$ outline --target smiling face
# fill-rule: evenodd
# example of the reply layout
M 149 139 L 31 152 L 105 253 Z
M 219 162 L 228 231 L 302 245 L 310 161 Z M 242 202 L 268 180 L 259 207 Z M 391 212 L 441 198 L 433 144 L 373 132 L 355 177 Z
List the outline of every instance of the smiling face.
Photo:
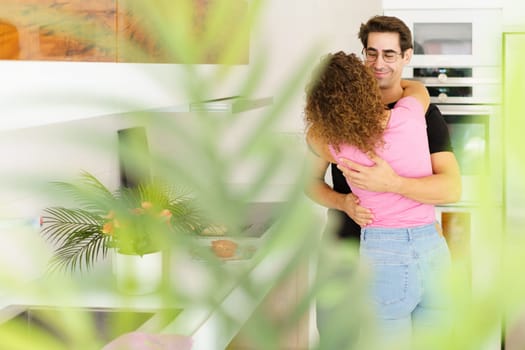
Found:
M 383 58 L 383 52 L 387 51 L 401 53 L 399 33 L 395 32 L 369 32 L 368 37 L 367 45 L 366 49 L 373 49 L 378 53 L 376 62 L 367 62 L 365 59 L 365 64 L 373 69 L 374 75 L 378 82 L 383 94 L 401 93 L 400 81 L 403 69 L 404 66 L 409 63 L 412 55 L 412 49 L 407 49 L 403 55 L 398 55 L 396 61 L 392 63 L 385 62 Z

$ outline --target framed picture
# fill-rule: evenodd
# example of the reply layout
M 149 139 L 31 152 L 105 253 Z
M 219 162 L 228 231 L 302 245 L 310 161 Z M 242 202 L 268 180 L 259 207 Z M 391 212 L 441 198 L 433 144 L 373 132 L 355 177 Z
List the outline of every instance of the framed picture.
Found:
M 188 0 L 182 1 L 154 0 L 148 1 L 118 0 L 0 0 L 0 6 L 8 10 L 1 12 L 8 15 L 0 16 L 0 59 L 9 60 L 38 60 L 151 63 L 219 64 L 247 64 L 249 59 L 249 43 L 248 4 L 246 0 Z

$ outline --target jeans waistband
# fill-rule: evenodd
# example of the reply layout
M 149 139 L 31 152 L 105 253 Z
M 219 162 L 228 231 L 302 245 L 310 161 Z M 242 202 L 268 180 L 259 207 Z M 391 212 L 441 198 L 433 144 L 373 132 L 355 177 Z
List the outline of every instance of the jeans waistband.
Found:
M 367 227 L 361 229 L 361 240 L 380 239 L 388 240 L 409 241 L 420 238 L 427 238 L 434 234 L 438 235 L 438 232 L 436 228 L 436 223 L 433 223 L 424 225 L 406 228 L 389 228 L 375 227 L 365 228 Z

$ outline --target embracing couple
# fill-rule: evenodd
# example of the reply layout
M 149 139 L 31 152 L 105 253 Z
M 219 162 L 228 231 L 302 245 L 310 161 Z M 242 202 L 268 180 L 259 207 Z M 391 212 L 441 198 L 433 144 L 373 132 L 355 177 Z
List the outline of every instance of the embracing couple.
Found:
M 306 193 L 316 202 L 329 208 L 328 227 L 335 228 L 337 237 L 343 239 L 359 239 L 361 261 L 371 268 L 370 300 L 383 340 L 397 339 L 408 349 L 413 330 L 437 327 L 443 323 L 450 311 L 450 298 L 436 283 L 438 276 L 446 274 L 450 266 L 450 256 L 446 243 L 436 222 L 434 205 L 458 201 L 461 193 L 461 179 L 458 164 L 453 153 L 446 124 L 437 107 L 431 104 L 427 89 L 420 83 L 401 79 L 403 67 L 409 63 L 413 53 L 412 37 L 409 29 L 398 17 L 376 16 L 360 26 L 359 37 L 363 45 L 362 60 L 355 55 L 341 52 L 325 56 L 314 72 L 306 91 L 305 118 L 312 174 Z M 330 311 L 318 305 L 317 314 L 321 345 L 326 329 L 330 328 Z M 333 189 L 324 180 L 327 168 L 331 167 Z

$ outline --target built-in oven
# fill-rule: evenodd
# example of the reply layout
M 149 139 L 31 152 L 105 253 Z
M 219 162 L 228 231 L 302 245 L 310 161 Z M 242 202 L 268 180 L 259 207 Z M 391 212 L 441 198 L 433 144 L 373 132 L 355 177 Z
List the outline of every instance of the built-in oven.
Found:
M 458 161 L 462 177 L 462 203 L 474 203 L 479 202 L 481 196 L 489 193 L 499 203 L 502 197 L 502 142 L 501 138 L 502 128 L 500 103 L 501 99 L 501 88 L 500 79 L 491 78 L 488 73 L 498 68 L 492 67 L 414 67 L 404 77 L 423 82 L 427 88 L 431 97 L 431 102 L 437 104 L 447 125 L 455 155 Z
M 410 63 L 404 69 L 402 77 L 422 81 L 428 89 L 432 102 L 438 105 L 448 128 L 454 153 L 458 161 L 462 179 L 462 195 L 458 203 L 436 206 L 436 219 L 441 225 L 455 264 L 456 273 L 465 274 L 461 280 L 466 282 L 465 291 L 478 291 L 485 281 L 484 274 L 495 262 L 497 254 L 487 256 L 486 237 L 498 238 L 502 223 L 503 181 L 501 99 L 501 51 L 502 14 L 501 7 L 490 7 L 487 1 L 479 1 L 485 6 L 468 8 L 448 1 L 451 6 L 447 8 L 439 4 L 424 4 L 420 1 L 412 0 L 403 2 L 404 7 L 395 7 L 400 1 L 390 0 L 383 14 L 397 17 L 404 21 L 412 32 L 414 52 Z M 500 349 L 499 332 L 489 349 Z M 469 298 L 470 292 L 465 294 L 465 298 Z M 477 6 L 478 1 L 470 1 Z
M 431 97 L 431 102 L 443 104 L 478 104 L 482 105 L 489 104 L 499 104 L 501 101 L 501 71 L 499 67 L 446 67 L 442 66 L 428 67 L 411 66 L 404 69 L 403 76 L 409 78 L 416 79 L 424 83 L 428 89 Z
M 437 104 L 447 125 L 454 153 L 458 162 L 462 178 L 462 192 L 461 203 L 468 204 L 474 204 L 479 202 L 483 196 L 490 195 L 496 203 L 501 203 L 502 197 L 501 189 L 502 183 L 502 167 L 501 128 L 500 109 L 498 105 Z
M 415 9 L 392 9 L 383 11 L 385 15 L 398 17 L 403 20 L 412 31 L 414 43 L 414 53 L 411 64 L 415 66 L 435 67 L 440 66 L 462 66 L 466 67 L 479 66 L 499 66 L 501 62 L 501 39 L 502 13 L 501 8 L 443 8 L 425 9 L 417 8 Z

